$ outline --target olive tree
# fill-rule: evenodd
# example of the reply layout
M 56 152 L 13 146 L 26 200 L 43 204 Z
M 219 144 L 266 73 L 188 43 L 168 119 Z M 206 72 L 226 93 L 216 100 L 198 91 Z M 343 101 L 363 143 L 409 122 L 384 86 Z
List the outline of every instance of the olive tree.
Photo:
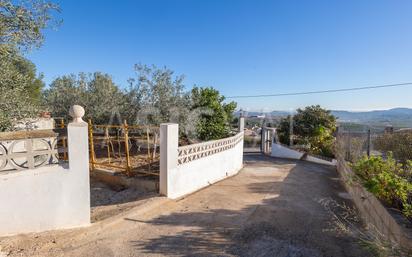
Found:
M 36 79 L 33 80 L 33 72 L 25 72 L 21 70 L 17 63 L 21 62 L 23 63 L 27 61 L 24 58 L 15 53 L 0 53 L 0 92 L 1 90 L 0 99 L 0 131 L 12 130 L 15 122 L 24 118 L 32 117 L 36 115 L 38 110 L 38 100 L 32 95 L 36 92 L 29 91 L 34 86 L 32 85 L 41 86 Z
M 73 74 L 56 78 L 50 85 L 48 89 L 44 91 L 44 105 L 51 111 L 53 116 L 58 117 L 67 117 L 69 106 L 76 104 L 81 105 L 85 107 L 86 111 L 85 117 L 92 119 L 96 123 L 108 123 L 113 115 L 119 113 L 124 103 L 124 94 L 113 81 L 110 75 L 99 72 L 96 72 L 91 74 L 81 73 L 78 76 Z
M 36 75 L 36 70 L 34 64 L 24 58 L 23 54 L 32 48 L 40 47 L 44 39 L 42 30 L 48 26 L 50 22 L 55 20 L 52 15 L 53 10 L 58 10 L 58 6 L 46 1 L 22 1 L 0 0 L 0 93 L 0 107 L 1 111 L 0 116 L 0 131 L 11 130 L 15 121 L 20 120 L 24 118 L 36 116 L 39 110 L 39 98 L 41 89 L 43 85 L 42 77 Z
M 175 76 L 173 71 L 165 67 L 159 68 L 153 65 L 149 66 L 136 63 L 135 68 L 136 77 L 128 80 L 130 84 L 126 94 L 126 102 L 125 107 L 128 109 L 122 111 L 123 115 L 129 120 L 135 123 L 154 124 L 158 125 L 163 122 L 178 122 L 183 128 L 187 119 L 190 103 L 189 95 L 185 92 L 183 83 L 184 75 Z
M 53 11 L 59 11 L 59 6 L 56 4 L 49 1 L 39 0 L 26 0 L 28 1 L 20 0 L 15 1 L 7 0 L 0 0 L 0 45 L 7 45 L 10 47 L 18 47 L 20 50 L 25 51 L 33 48 L 37 48 L 41 46 L 44 40 L 44 36 L 42 30 L 46 28 L 50 25 L 57 24 L 61 22 L 53 16 Z
M 130 84 L 125 96 L 126 100 L 124 106 L 126 109 L 121 112 L 123 117 L 138 124 L 149 124 L 158 125 L 163 122 L 175 122 L 180 124 L 179 129 L 182 136 L 190 141 L 199 139 L 202 140 L 208 140 L 226 137 L 230 134 L 230 123 L 232 120 L 232 114 L 237 105 L 233 102 L 229 103 L 224 103 L 224 97 L 216 90 L 212 88 L 205 88 L 195 87 L 190 91 L 185 91 L 183 82 L 184 80 L 184 75 L 174 75 L 173 71 L 165 67 L 160 69 L 154 65 L 150 66 L 139 64 L 135 64 L 135 70 L 136 74 L 135 78 L 128 79 Z

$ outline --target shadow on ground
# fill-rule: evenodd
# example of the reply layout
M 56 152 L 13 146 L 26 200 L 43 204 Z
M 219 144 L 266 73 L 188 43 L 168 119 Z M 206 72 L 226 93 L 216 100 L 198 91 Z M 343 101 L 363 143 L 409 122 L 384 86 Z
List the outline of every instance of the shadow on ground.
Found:
M 131 222 L 142 222 L 154 225 L 154 229 L 166 231 L 170 227 L 180 232 L 174 233 L 157 235 L 147 239 L 130 241 L 138 253 L 151 254 L 189 256 L 272 256 L 287 257 L 309 256 L 313 257 L 324 256 L 363 256 L 373 256 L 358 244 L 358 231 L 362 230 L 361 226 L 352 212 L 347 210 L 353 205 L 350 201 L 339 196 L 344 190 L 338 179 L 336 170 L 332 167 L 313 164 L 302 161 L 291 161 L 279 160 L 256 154 L 245 155 L 246 167 L 239 176 L 247 176 L 247 183 L 243 192 L 227 189 L 227 193 L 233 198 L 233 204 L 229 203 L 225 206 L 211 206 L 205 205 L 197 211 L 185 212 L 184 209 L 146 221 L 134 219 L 127 219 Z M 236 209 L 236 203 L 241 202 L 249 196 L 253 196 L 261 199 L 258 204 L 250 204 L 240 209 Z M 265 167 L 278 167 L 285 176 L 282 180 L 275 172 L 265 171 Z M 346 219 L 352 222 L 350 231 L 346 231 L 342 224 Z M 229 188 L 236 185 L 225 185 L 229 182 L 224 181 L 216 185 Z M 197 194 L 189 197 L 196 200 Z M 326 205 L 331 202 L 336 203 L 332 205 Z
M 153 197 L 159 196 L 156 192 L 149 192 L 133 188 L 118 187 L 114 188 L 102 182 L 96 181 L 98 180 L 91 179 L 90 187 L 91 209 L 91 219 L 93 223 L 116 215 L 120 213 L 131 209 L 139 204 L 139 201 Z

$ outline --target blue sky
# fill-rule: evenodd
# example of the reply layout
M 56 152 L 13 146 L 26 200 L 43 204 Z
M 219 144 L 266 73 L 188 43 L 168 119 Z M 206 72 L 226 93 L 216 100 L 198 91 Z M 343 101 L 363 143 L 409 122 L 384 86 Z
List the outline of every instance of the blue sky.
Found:
M 101 71 L 111 74 L 117 84 L 123 87 L 127 86 L 127 79 L 133 75 L 133 64 L 138 63 L 167 66 L 178 74 L 186 74 L 185 86 L 188 90 L 195 84 L 202 86 L 213 86 L 226 96 L 235 95 L 264 94 L 307 91 L 408 82 L 412 81 L 412 1 L 357 1 L 281 1 L 201 0 L 93 1 L 59 1 L 63 23 L 57 30 L 47 30 L 45 43 L 41 49 L 33 51 L 28 57 L 37 65 L 39 71 L 43 72 L 48 83 L 58 76 L 71 73 Z M 386 109 L 396 107 L 412 107 L 412 87 L 406 87 L 328 94 L 248 99 L 236 99 L 239 107 L 249 110 L 290 110 L 312 104 L 320 104 L 326 108 L 353 110 Z

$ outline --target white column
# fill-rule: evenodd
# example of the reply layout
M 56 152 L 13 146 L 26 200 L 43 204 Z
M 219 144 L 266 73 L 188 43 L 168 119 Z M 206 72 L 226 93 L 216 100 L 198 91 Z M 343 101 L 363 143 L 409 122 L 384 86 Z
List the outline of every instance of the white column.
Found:
M 266 132 L 266 128 L 264 127 L 262 127 L 261 134 L 261 152 L 264 153 L 265 153 L 266 149 L 265 150 L 266 142 L 266 137 L 267 133 Z
M 269 152 L 269 148 L 270 144 L 269 145 L 270 141 L 270 137 L 271 129 L 267 129 L 266 132 L 266 149 L 265 153 L 268 153 Z
M 270 128 L 262 128 L 262 140 L 261 142 L 262 146 L 261 148 L 263 153 L 265 153 L 269 152 L 269 141 L 271 130 Z
M 243 132 L 244 130 L 245 122 L 245 118 L 241 116 L 239 118 L 239 132 Z
M 89 169 L 89 153 L 88 130 L 88 124 L 82 120 L 84 113 L 84 109 L 80 106 L 74 105 L 70 110 L 70 114 L 73 118 L 73 122 L 69 123 L 67 128 L 68 140 L 69 172 L 73 173 L 74 181 L 72 182 L 78 192 L 82 192 L 79 199 L 77 199 L 76 210 L 76 219 L 79 224 L 90 224 L 90 192 Z
M 277 144 L 279 141 L 277 131 L 275 127 L 273 130 L 272 142 L 272 146 L 274 144 Z
M 174 175 L 172 174 L 177 170 L 178 160 L 178 140 L 179 136 L 178 129 L 178 124 L 170 123 L 161 123 L 160 126 L 160 174 L 159 189 L 161 195 L 170 196 L 172 192 L 171 191 L 171 182 L 170 178 Z

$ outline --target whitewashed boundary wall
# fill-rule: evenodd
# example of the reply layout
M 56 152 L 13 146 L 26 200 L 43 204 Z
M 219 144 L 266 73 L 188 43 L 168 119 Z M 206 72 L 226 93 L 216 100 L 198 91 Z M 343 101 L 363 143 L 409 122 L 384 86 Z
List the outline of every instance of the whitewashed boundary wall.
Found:
M 175 199 L 191 193 L 230 176 L 237 174 L 243 165 L 243 130 L 234 136 L 228 138 L 179 147 L 178 146 L 178 124 L 161 124 L 160 129 L 161 150 L 160 173 L 160 193 L 170 198 Z
M 276 129 L 272 129 L 272 141 L 270 155 L 273 157 L 291 159 L 300 160 L 304 160 L 315 163 L 322 164 L 331 165 L 335 166 L 338 162 L 334 159 L 330 160 L 323 159 L 320 157 L 313 156 L 290 148 L 286 146 L 279 143 L 277 137 L 276 133 Z
M 304 154 L 303 152 L 300 152 L 289 148 L 280 144 L 273 142 L 272 145 L 271 156 L 281 158 L 294 159 L 298 159 L 298 160 L 302 158 Z
M 39 232 L 48 230 L 70 228 L 90 225 L 90 196 L 88 148 L 88 125 L 80 119 L 85 113 L 81 111 L 82 107 L 78 106 L 70 113 L 76 121 L 68 124 L 68 145 L 69 163 L 65 165 L 51 163 L 37 168 L 30 168 L 9 172 L 0 172 L 0 236 L 32 232 Z
M 304 160 L 315 163 L 335 166 L 337 162 L 336 162 L 335 158 L 330 161 L 313 156 L 287 147 L 277 143 L 273 142 L 272 144 L 271 155 L 273 157 L 291 159 L 300 160 Z

